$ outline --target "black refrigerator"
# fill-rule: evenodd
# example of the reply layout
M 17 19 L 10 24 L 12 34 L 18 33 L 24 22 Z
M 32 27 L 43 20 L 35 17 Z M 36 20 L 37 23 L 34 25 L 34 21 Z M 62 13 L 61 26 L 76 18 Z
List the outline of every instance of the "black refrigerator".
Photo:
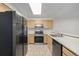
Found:
M 5 11 L 7 12 L 0 12 L 0 56 L 12 56 L 13 54 L 13 36 L 12 38 L 13 30 L 12 32 L 13 26 L 13 16 L 15 12 L 9 11 Z
M 16 15 L 17 16 L 16 21 L 16 33 L 17 31 L 16 37 L 17 35 L 16 44 L 16 56 L 22 56 L 26 55 L 27 51 L 27 37 L 28 39 L 27 34 L 27 26 L 24 25 L 24 24 L 26 20 L 24 17 Z
M 17 48 L 16 45 L 17 45 L 16 43 L 17 37 L 16 39 L 17 32 L 20 32 L 18 31 L 17 30 L 17 25 L 16 27 L 17 21 L 18 20 L 21 18 L 18 18 L 16 12 L 14 11 L 6 11 L 4 12 L 0 12 L 0 56 L 16 56 L 16 51 L 17 53 L 16 48 Z M 22 21 L 20 22 L 23 24 L 20 25 L 22 34 L 22 44 L 20 44 L 21 46 L 21 50 L 23 51 L 19 51 L 22 53 L 19 55 L 25 55 L 23 54 L 24 52 L 24 38 L 23 34 L 24 36 L 23 30 L 24 32 L 24 27 L 22 26 L 24 26 Z M 21 19 L 23 20 L 22 17 Z M 19 34 L 18 33 L 18 35 L 19 35 Z

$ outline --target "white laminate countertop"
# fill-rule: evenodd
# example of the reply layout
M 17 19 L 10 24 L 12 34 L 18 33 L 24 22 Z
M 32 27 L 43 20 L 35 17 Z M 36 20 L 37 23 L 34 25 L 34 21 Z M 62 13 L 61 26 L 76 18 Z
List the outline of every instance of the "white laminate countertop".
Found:
M 66 36 L 62 37 L 54 37 L 50 35 L 52 34 L 48 34 L 49 36 L 61 44 L 66 47 L 73 52 L 78 55 L 79 55 L 79 39 L 78 38 L 74 38 Z

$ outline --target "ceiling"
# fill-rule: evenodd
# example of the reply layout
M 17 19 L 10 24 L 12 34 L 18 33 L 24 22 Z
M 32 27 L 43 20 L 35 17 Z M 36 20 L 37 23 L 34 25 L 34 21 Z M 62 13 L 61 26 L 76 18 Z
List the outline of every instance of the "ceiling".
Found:
M 33 15 L 32 11 L 28 3 L 8 3 L 10 4 L 5 4 L 7 5 L 20 13 L 25 17 L 28 18 L 51 18 L 55 19 L 64 18 L 79 18 L 79 3 L 42 3 L 42 14 L 40 15 Z

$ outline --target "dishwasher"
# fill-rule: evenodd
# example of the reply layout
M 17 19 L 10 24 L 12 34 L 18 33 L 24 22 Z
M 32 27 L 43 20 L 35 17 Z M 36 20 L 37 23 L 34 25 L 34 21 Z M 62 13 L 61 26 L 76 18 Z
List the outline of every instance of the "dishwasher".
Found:
M 53 46 L 52 51 L 53 49 L 52 55 L 55 56 L 62 56 L 62 45 L 53 39 L 52 46 Z

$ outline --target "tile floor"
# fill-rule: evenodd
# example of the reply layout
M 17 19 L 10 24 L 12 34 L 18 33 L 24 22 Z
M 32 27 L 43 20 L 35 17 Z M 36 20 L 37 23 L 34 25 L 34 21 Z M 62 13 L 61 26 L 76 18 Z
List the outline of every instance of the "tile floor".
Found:
M 48 45 L 40 44 L 30 44 L 29 43 L 28 47 L 27 51 L 28 49 L 26 56 L 51 56 L 52 55 L 49 50 L 47 46 Z
M 23 51 L 22 53 L 23 50 L 22 49 L 22 44 L 18 44 L 20 45 L 16 45 L 16 56 L 22 56 Z M 26 55 L 27 51 L 27 46 L 28 45 L 24 44 L 24 55 Z
M 24 45 L 24 55 L 27 56 L 52 56 L 52 55 L 49 50 L 48 46 L 44 44 L 29 44 L 27 49 L 27 45 Z M 16 48 L 16 56 L 22 56 L 22 45 L 17 45 Z

